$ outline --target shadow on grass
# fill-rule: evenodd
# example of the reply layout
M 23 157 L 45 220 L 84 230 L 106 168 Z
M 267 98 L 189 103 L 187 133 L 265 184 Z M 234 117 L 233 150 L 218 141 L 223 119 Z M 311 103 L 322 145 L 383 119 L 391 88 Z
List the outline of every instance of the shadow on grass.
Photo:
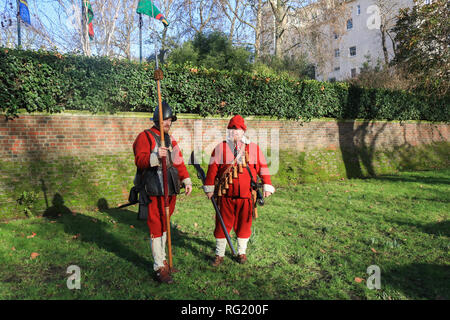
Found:
M 448 285 L 450 282 L 450 269 L 449 265 L 431 264 L 414 263 L 382 272 L 382 285 L 387 285 L 392 287 L 406 295 L 410 299 L 448 300 L 450 297 L 450 290 Z
M 107 229 L 107 223 L 100 221 L 90 216 L 85 215 L 72 211 L 64 205 L 63 197 L 57 193 L 54 197 L 52 207 L 47 208 L 44 214 L 45 218 L 59 218 L 55 220 L 64 225 L 64 232 L 71 235 L 75 238 L 85 242 L 94 244 L 99 248 L 110 252 L 114 254 L 118 257 L 126 260 L 138 267 L 151 272 L 151 262 L 142 256 L 136 253 L 110 233 Z M 122 214 L 135 217 L 135 213 L 128 210 L 123 210 Z
M 176 225 L 171 222 L 171 236 L 172 246 L 182 248 L 183 251 L 188 251 L 202 260 L 207 260 L 212 258 L 198 249 L 202 246 L 212 246 L 211 242 L 203 240 L 197 237 L 193 237 L 182 231 L 178 230 Z M 119 223 L 124 224 L 132 224 L 139 230 L 149 235 L 149 230 L 146 221 L 138 220 L 137 217 L 137 212 L 124 209 L 113 208 L 109 208 L 105 199 L 101 198 L 98 202 L 99 210 L 112 218 Z M 194 247 L 193 242 L 198 245 Z
M 391 182 L 407 182 L 436 185 L 434 184 L 450 185 L 450 177 L 441 177 L 443 178 L 435 177 L 423 176 L 419 176 L 415 174 L 411 175 L 402 174 L 401 176 L 395 175 L 379 175 L 375 177 L 373 177 L 374 179 L 379 180 Z
M 391 219 L 386 219 L 387 222 L 419 229 L 426 233 L 438 236 L 443 236 L 450 237 L 450 221 L 446 220 L 434 223 L 425 224 L 413 223 L 413 222 Z

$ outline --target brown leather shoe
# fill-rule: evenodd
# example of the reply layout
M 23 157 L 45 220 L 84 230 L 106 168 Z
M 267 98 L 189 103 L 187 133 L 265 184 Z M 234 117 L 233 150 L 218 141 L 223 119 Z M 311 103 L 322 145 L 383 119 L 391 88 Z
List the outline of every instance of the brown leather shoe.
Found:
M 238 255 L 238 262 L 241 264 L 245 264 L 247 262 L 247 258 L 245 254 L 242 254 Z
M 169 274 L 179 272 L 179 270 L 173 267 L 172 268 L 171 270 L 169 266 L 169 265 L 166 260 L 163 261 L 164 265 L 164 266 L 169 273 Z
M 220 265 L 224 260 L 224 257 L 221 257 L 217 255 L 216 254 L 215 259 L 212 263 L 212 266 L 216 267 Z
M 160 267 L 156 273 L 156 276 L 159 282 L 164 283 L 170 284 L 173 283 L 173 280 L 170 275 L 166 267 Z

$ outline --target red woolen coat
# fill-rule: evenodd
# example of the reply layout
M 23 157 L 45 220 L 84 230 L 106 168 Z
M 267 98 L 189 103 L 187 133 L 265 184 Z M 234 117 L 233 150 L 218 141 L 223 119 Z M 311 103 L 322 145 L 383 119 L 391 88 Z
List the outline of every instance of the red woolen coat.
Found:
M 152 135 L 148 133 L 150 140 L 150 145 L 146 132 L 141 132 L 136 139 L 133 145 L 136 166 L 140 169 L 147 169 L 153 166 L 159 165 L 159 160 L 157 154 L 157 147 L 156 142 Z M 163 233 L 167 231 L 167 225 L 164 211 L 163 198 L 165 197 L 151 196 L 149 198 L 151 202 L 148 207 L 148 215 L 147 224 L 149 228 L 150 236 L 153 238 L 161 237 Z M 170 135 L 172 149 L 171 154 L 173 165 L 178 171 L 180 181 L 185 184 L 191 184 L 188 171 L 186 167 L 180 150 L 177 143 L 174 138 Z M 174 212 L 176 200 L 176 196 L 169 196 L 169 212 L 171 216 Z M 156 127 L 152 127 L 150 130 L 159 136 L 160 132 Z
M 155 148 L 156 146 L 156 142 L 152 135 L 148 134 L 150 138 L 151 144 L 148 143 L 148 140 L 145 132 L 141 132 L 137 137 L 133 144 L 133 148 L 135 157 L 135 162 L 136 166 L 140 169 L 146 169 L 150 168 L 151 154 L 153 150 L 153 158 L 157 161 L 157 156 Z M 171 135 L 170 137 L 172 145 L 172 157 L 173 165 L 178 171 L 180 182 L 190 177 L 185 165 L 183 157 L 181 152 L 175 139 Z M 160 136 L 159 131 L 154 125 L 150 130 Z M 154 161 L 155 165 L 158 162 Z
M 220 197 L 218 204 L 228 233 L 234 229 L 238 238 L 249 238 L 251 234 L 253 204 L 251 198 L 251 178 L 248 171 L 244 166 L 242 174 L 238 172 L 238 178 L 233 178 L 233 182 L 227 192 L 225 196 Z M 216 177 L 220 178 L 233 161 L 234 157 L 234 153 L 225 140 L 213 150 L 210 161 L 204 188 L 205 192 L 213 192 Z M 249 166 L 254 182 L 259 174 L 263 182 L 265 191 L 274 192 L 265 158 L 258 145 L 251 143 L 245 144 L 241 142 L 241 149 L 244 145 L 249 154 Z M 217 218 L 214 233 L 215 238 L 224 238 L 225 236 Z
M 226 169 L 230 166 L 234 158 L 234 152 L 230 148 L 226 141 L 221 142 L 223 143 L 218 144 L 212 153 L 205 182 L 205 191 L 210 192 L 214 190 L 215 177 L 221 177 Z M 257 176 L 260 176 L 265 188 L 272 189 L 271 180 L 266 160 L 258 145 L 254 143 L 242 144 L 245 147 L 249 154 L 249 167 L 252 173 L 253 181 L 256 181 Z M 248 170 L 244 167 L 243 173 L 238 173 L 238 178 L 233 179 L 233 183 L 228 190 L 227 195 L 228 196 L 243 198 L 251 198 L 251 187 L 250 183 L 251 179 Z

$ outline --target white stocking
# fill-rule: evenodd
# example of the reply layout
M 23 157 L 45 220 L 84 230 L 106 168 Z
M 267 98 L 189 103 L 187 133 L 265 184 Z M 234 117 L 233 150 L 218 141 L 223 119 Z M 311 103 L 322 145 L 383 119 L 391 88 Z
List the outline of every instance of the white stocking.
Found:
M 238 253 L 239 255 L 244 254 L 246 253 L 247 245 L 249 238 L 237 238 L 237 247 Z
M 222 257 L 226 254 L 225 253 L 227 242 L 226 238 L 216 238 L 216 250 L 215 254 L 221 257 Z

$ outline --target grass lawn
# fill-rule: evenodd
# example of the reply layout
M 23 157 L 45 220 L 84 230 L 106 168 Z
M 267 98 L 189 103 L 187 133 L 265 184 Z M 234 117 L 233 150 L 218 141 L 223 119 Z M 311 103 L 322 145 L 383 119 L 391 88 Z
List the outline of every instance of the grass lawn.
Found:
M 174 275 L 175 284 L 163 285 L 154 281 L 148 231 L 145 223 L 136 220 L 136 208 L 91 210 L 86 204 L 86 210 L 72 211 L 68 208 L 58 208 L 56 217 L 37 217 L 0 223 L 0 299 L 208 299 L 285 299 L 289 300 L 308 299 L 450 299 L 450 204 L 450 170 L 431 171 L 408 172 L 368 179 L 355 179 L 331 182 L 278 186 L 277 191 L 259 210 L 259 218 L 253 221 L 253 233 L 248 246 L 248 264 L 240 265 L 233 261 L 228 247 L 225 263 L 216 269 L 208 263 L 214 255 L 215 240 L 213 236 L 214 214 L 212 205 L 198 189 L 191 197 L 180 196 L 172 222 L 172 242 L 175 267 L 181 270 Z M 72 265 L 80 266 L 81 273 L 81 289 L 72 291 L 67 288 L 67 268 Z M 381 289 L 369 289 L 367 268 L 373 265 L 380 267 Z

